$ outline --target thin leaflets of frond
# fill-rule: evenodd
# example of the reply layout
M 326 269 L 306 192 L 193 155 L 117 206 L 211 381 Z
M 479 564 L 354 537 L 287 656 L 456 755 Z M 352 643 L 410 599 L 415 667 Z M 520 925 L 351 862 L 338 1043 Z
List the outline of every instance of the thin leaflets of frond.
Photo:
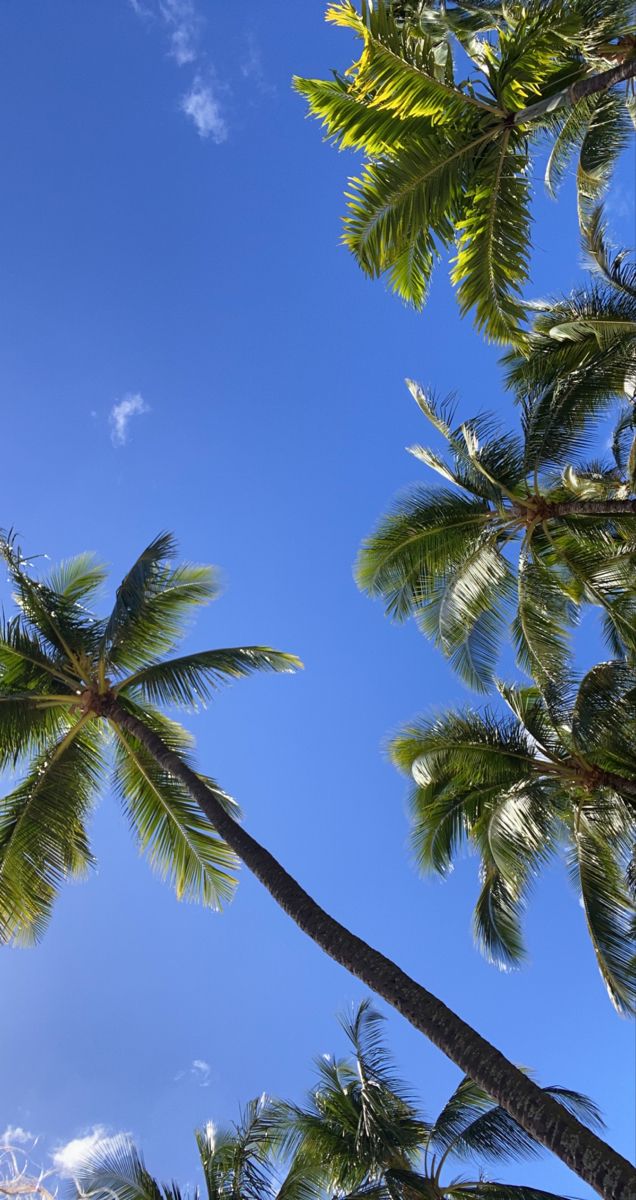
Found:
M 506 130 L 497 140 L 483 149 L 465 197 L 462 218 L 456 224 L 458 234 L 457 253 L 451 279 L 458 288 L 458 298 L 462 314 L 474 308 L 476 325 L 492 340 L 498 342 L 518 342 L 521 337 L 521 327 L 525 321 L 525 309 L 520 299 L 522 289 L 528 278 L 530 231 L 529 186 L 527 175 L 527 158 L 523 144 L 512 131 Z
M 0 673 L 4 690 L 31 691 L 38 694 L 50 691 L 53 686 L 57 689 L 59 685 L 77 688 L 78 680 L 72 674 L 68 666 L 59 655 L 49 650 L 38 636 L 25 628 L 23 621 L 19 616 L 7 620 L 0 617 Z
M 487 691 L 491 683 L 507 604 L 513 593 L 513 572 L 491 539 L 472 548 L 465 558 L 439 582 L 439 588 L 419 607 L 417 615 L 418 625 L 434 638 L 465 682 L 478 691 Z
M 172 704 L 191 709 L 207 702 L 219 687 L 234 679 L 242 678 L 259 671 L 292 672 L 301 665 L 297 657 L 262 646 L 250 646 L 203 651 L 148 666 L 124 680 L 121 688 L 122 694 L 141 695 L 152 704 Z
M 572 828 L 572 851 L 569 856 L 569 871 L 582 900 L 588 929 L 600 972 L 614 1007 L 622 1014 L 634 1013 L 636 1007 L 636 977 L 634 973 L 634 954 L 633 933 L 634 907 L 626 889 L 623 867 L 616 860 L 612 847 L 596 829 L 586 813 L 582 812 Z
M 404 1081 L 398 1077 L 384 1038 L 385 1017 L 374 1007 L 372 999 L 368 998 L 339 1016 L 339 1023 L 352 1046 L 363 1075 L 391 1089 L 394 1095 L 405 1103 L 412 1103 L 412 1097 Z
M 499 114 L 492 97 L 472 95 L 437 77 L 432 44 L 425 36 L 411 36 L 411 32 L 392 16 L 390 5 L 381 0 L 372 6 L 365 6 L 361 15 L 349 0 L 329 5 L 325 19 L 335 24 L 349 28 L 361 38 L 364 44 L 362 55 L 350 72 L 353 89 L 357 95 L 368 98 L 374 106 L 386 108 L 401 117 L 426 116 L 436 120 L 456 123 L 473 119 L 475 113 L 488 117 Z
M 589 124 L 582 142 L 577 173 L 577 182 L 580 218 L 582 225 L 607 187 L 613 170 L 620 155 L 629 143 L 632 131 L 629 117 L 622 95 L 615 90 L 599 94 Z
M 47 582 L 52 591 L 61 595 L 64 599 L 73 603 L 83 602 L 93 597 L 103 584 L 107 575 L 106 568 L 96 561 L 94 554 L 87 552 L 61 562 L 50 571 Z
M 1 688 L 0 693 L 0 769 L 15 765 L 22 758 L 28 755 L 37 755 L 69 729 L 72 719 L 69 706 L 64 703 L 57 704 L 33 694 L 11 692 L 7 694 Z
M 620 660 L 598 664 L 587 673 L 580 684 L 572 714 L 572 738 L 577 749 L 589 760 L 606 770 L 632 777 L 636 791 L 636 706 L 633 697 L 636 686 L 636 666 Z
M 407 146 L 412 139 L 425 135 L 429 130 L 429 124 L 419 118 L 401 119 L 390 111 L 374 107 L 355 96 L 342 80 L 305 79 L 294 77 L 293 87 L 307 100 L 311 114 L 320 119 L 327 132 L 327 137 L 336 142 L 340 149 L 361 149 L 373 156 L 391 154 Z
M 135 563 L 118 589 L 116 601 L 104 633 L 103 647 L 110 663 L 122 670 L 133 670 L 169 651 L 183 633 L 188 620 L 196 607 L 209 602 L 218 592 L 218 581 L 212 568 L 187 564 L 171 567 L 170 562 L 177 548 L 172 535 L 162 534 L 151 543 Z
M 483 852 L 480 873 L 481 888 L 475 907 L 473 918 L 473 929 L 475 940 L 485 958 L 499 967 L 508 968 L 519 964 L 526 956 L 520 922 L 525 907 L 524 880 L 511 881 L 500 872 L 493 861 L 484 860 Z
M 505 1182 L 494 1182 L 481 1180 L 477 1183 L 456 1184 L 446 1189 L 445 1196 L 450 1200 L 569 1200 L 568 1197 L 525 1185 L 517 1185 Z
M 541 689 L 534 685 L 519 687 L 509 685 L 499 681 L 497 687 L 500 694 L 523 728 L 548 759 L 559 759 L 567 754 L 559 738 L 559 731 L 552 717 Z
M 485 524 L 493 518 L 485 501 L 466 497 L 448 490 L 417 488 L 396 504 L 393 512 L 384 518 L 376 532 L 364 542 L 358 558 L 356 576 L 359 586 L 370 594 L 384 597 L 387 614 L 401 621 L 414 612 L 430 590 L 435 576 L 444 575 L 453 564 L 461 561 L 473 547 L 481 543 Z
M 457 782 L 450 771 L 446 775 L 440 774 L 426 782 L 422 777 L 422 782 L 412 790 L 409 805 L 411 824 L 409 841 L 417 867 L 424 873 L 433 870 L 441 875 L 446 875 L 452 871 L 455 859 L 462 846 L 470 838 L 470 831 L 482 808 L 499 794 L 499 786 L 478 786 L 474 788 Z
M 555 134 L 544 177 L 546 189 L 552 198 L 556 198 L 557 192 L 563 183 L 574 156 L 580 152 L 580 148 L 595 110 L 595 105 L 598 101 L 598 96 L 588 97 L 566 110 L 560 110 L 554 114 Z
M 624 249 L 613 253 L 609 243 L 602 205 L 596 205 L 589 214 L 582 231 L 584 248 L 587 254 L 591 268 L 599 273 L 612 288 L 622 291 L 636 299 L 636 264 L 633 260 L 633 254 Z
M 524 548 L 519 558 L 517 578 L 517 612 L 512 624 L 512 630 L 519 666 L 542 685 L 560 681 L 567 673 L 569 664 L 571 628 L 577 618 L 577 609 L 559 583 L 554 573 L 537 558 L 532 558 Z
M 231 896 L 235 887 L 236 857 L 212 828 L 209 821 L 181 783 L 165 772 L 132 736 L 117 726 L 115 749 L 115 785 L 125 813 L 142 851 L 147 856 L 151 866 L 163 880 L 168 879 L 176 891 L 177 898 L 200 903 L 218 910 Z
M 0 941 L 14 940 L 26 944 L 36 941 L 44 930 L 59 887 L 66 879 L 82 876 L 93 862 L 84 825 L 94 804 L 103 773 L 99 730 L 79 720 L 71 730 L 35 758 L 31 770 L 19 786 L 0 801 Z
M 88 1197 L 92 1200 L 138 1200 L 164 1200 L 164 1191 L 148 1171 L 143 1160 L 128 1135 L 120 1134 L 112 1137 L 99 1138 L 74 1167 L 74 1179 L 79 1197 Z
M 537 760 L 533 747 L 517 721 L 496 716 L 490 710 L 480 713 L 470 710 L 450 711 L 439 717 L 420 718 L 406 726 L 390 743 L 389 750 L 393 762 L 402 770 L 413 774 L 416 781 L 425 783 L 439 771 L 474 790 L 481 786 L 510 787 L 524 779 L 535 770 Z

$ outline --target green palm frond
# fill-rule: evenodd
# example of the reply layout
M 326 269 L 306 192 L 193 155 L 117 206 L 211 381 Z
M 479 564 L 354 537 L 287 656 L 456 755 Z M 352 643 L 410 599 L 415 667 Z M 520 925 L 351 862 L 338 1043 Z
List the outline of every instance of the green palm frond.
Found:
M 22 693 L 10 692 L 7 696 L 0 691 L 0 769 L 10 766 L 14 767 L 21 758 L 33 754 L 38 754 L 48 745 L 56 741 L 61 734 L 67 731 L 71 723 L 70 704 L 65 699 L 58 703 L 47 697 L 34 695 L 28 692 Z
M 163 533 L 147 547 L 120 585 L 113 610 L 104 631 L 103 646 L 109 662 L 121 670 L 135 670 L 161 654 L 169 652 L 183 634 L 185 627 L 195 608 L 210 601 L 218 594 L 219 583 L 213 568 L 183 564 L 173 569 L 169 564 L 177 551 L 173 536 Z
M 238 865 L 234 854 L 212 829 L 208 820 L 180 782 L 168 775 L 133 737 L 117 727 L 115 753 L 115 784 L 127 817 L 143 853 L 147 854 L 150 864 L 162 879 L 169 879 L 179 899 L 197 902 L 218 909 L 231 897 L 236 883 L 235 873 Z M 210 780 L 210 788 L 218 793 L 218 787 Z
M 569 667 L 571 628 L 577 623 L 578 608 L 561 586 L 556 574 L 536 557 L 531 557 L 523 548 L 519 558 L 517 573 L 517 612 L 512 624 L 512 633 L 520 666 L 542 685 L 556 682 L 565 676 Z
M 569 857 L 570 873 L 583 903 L 587 926 L 599 969 L 611 1000 L 618 1011 L 627 1014 L 636 1012 L 636 978 L 634 974 L 633 927 L 634 907 L 628 894 L 625 879 L 625 864 L 618 863 L 612 846 L 595 826 L 595 813 L 587 814 L 584 808 L 573 829 L 573 849 Z
M 85 1197 L 91 1200 L 143 1200 L 166 1200 L 166 1192 L 149 1173 L 141 1156 L 127 1135 L 119 1134 L 113 1137 L 99 1139 L 96 1144 L 76 1166 L 74 1177 L 78 1198 Z
M 174 704 L 187 708 L 195 708 L 209 700 L 217 689 L 233 679 L 243 678 L 257 671 L 292 672 L 302 665 L 296 656 L 275 651 L 267 647 L 254 646 L 208 650 L 147 666 L 125 679 L 116 690 L 124 695 L 140 694 L 152 704 Z
M 35 757 L 31 770 L 17 787 L 0 801 L 0 941 L 14 940 L 24 943 L 36 941 L 43 933 L 61 882 L 82 875 L 92 863 L 85 825 L 95 801 L 97 790 L 103 780 L 103 764 L 99 730 L 90 727 L 81 717 L 66 734 Z

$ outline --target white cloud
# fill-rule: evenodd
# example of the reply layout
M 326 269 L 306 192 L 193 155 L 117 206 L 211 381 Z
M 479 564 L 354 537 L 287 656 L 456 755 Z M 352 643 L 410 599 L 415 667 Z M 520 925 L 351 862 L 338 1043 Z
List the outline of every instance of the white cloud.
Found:
M 130 1140 L 130 1134 L 124 1133 L 109 1135 L 104 1126 L 96 1125 L 89 1133 L 73 1139 L 57 1148 L 52 1154 L 53 1161 L 56 1172 L 63 1178 L 73 1178 L 87 1159 L 98 1151 L 107 1151 L 111 1146 L 114 1148 L 121 1143 L 121 1139 Z
M 195 1059 L 187 1069 L 179 1072 L 175 1077 L 175 1082 L 179 1082 L 186 1079 L 200 1087 L 206 1087 L 210 1086 L 212 1071 L 211 1065 L 206 1061 L 202 1059 Z
M 16 1126 L 9 1124 L 0 1135 L 0 1147 L 4 1148 L 33 1143 L 38 1139 L 29 1131 L 20 1126 Z
M 192 0 L 159 0 L 159 11 L 170 32 L 171 48 L 170 52 L 179 66 L 194 62 L 198 56 L 198 42 L 203 21 L 198 13 Z
M 111 427 L 111 438 L 114 445 L 119 447 L 124 445 L 127 441 L 128 433 L 128 424 L 132 417 L 147 413 L 151 410 L 140 394 L 126 394 L 122 400 L 116 402 L 111 409 L 109 420 Z
M 250 31 L 247 35 L 246 42 L 246 51 L 240 67 L 242 77 L 253 82 L 261 93 L 268 95 L 273 95 L 276 89 L 267 81 L 263 65 L 261 50 L 254 33 Z
M 211 137 L 218 145 L 227 139 L 228 131 L 226 122 L 222 114 L 220 106 L 210 83 L 205 83 L 200 76 L 197 76 L 188 92 L 182 97 L 181 104 L 182 111 L 193 121 L 200 137 L 205 138 Z

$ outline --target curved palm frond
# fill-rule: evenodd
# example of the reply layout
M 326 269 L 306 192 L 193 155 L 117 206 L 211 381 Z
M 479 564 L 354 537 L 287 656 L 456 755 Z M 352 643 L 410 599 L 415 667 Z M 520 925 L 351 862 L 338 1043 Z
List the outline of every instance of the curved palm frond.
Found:
M 185 708 L 194 709 L 209 700 L 218 688 L 233 679 L 243 678 L 257 671 L 292 672 L 302 666 L 298 657 L 260 646 L 217 649 L 198 652 L 185 656 L 151 664 L 125 678 L 115 690 L 125 696 L 139 694 L 152 704 L 174 704 Z

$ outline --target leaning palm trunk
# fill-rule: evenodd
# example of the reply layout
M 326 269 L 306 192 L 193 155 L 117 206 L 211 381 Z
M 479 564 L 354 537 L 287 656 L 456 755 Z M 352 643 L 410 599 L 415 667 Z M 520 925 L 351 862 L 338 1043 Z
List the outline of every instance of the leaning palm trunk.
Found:
M 182 783 L 221 836 L 262 883 L 279 905 L 326 953 L 393 1006 L 481 1087 L 490 1094 L 533 1138 L 557 1155 L 565 1164 L 608 1200 L 633 1200 L 636 1196 L 636 1173 L 629 1163 L 535 1084 L 449 1008 L 392 962 L 326 913 L 265 848 L 232 818 L 204 781 L 147 726 L 115 699 L 107 712 L 110 720 L 133 736 L 155 760 L 160 767 Z

